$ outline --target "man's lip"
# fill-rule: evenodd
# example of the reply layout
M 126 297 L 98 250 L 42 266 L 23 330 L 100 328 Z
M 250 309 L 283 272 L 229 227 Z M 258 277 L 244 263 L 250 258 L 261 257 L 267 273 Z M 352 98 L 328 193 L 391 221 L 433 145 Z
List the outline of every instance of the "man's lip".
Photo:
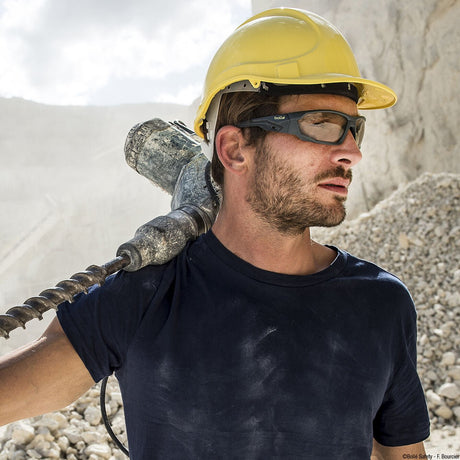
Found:
M 351 180 L 347 179 L 337 177 L 335 178 L 327 179 L 317 185 L 323 186 L 327 186 L 330 185 L 340 187 L 348 188 L 350 181 Z

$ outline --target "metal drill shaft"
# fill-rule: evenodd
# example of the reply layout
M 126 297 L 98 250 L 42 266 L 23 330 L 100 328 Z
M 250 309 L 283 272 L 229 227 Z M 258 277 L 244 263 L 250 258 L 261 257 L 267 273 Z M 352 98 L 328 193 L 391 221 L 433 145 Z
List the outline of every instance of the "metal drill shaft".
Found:
M 83 292 L 87 292 L 88 288 L 96 284 L 102 285 L 107 277 L 130 264 L 130 258 L 125 254 L 112 260 L 101 266 L 91 265 L 84 271 L 76 273 L 69 278 L 58 283 L 55 287 L 44 290 L 38 296 L 27 299 L 24 304 L 15 306 L 11 308 L 4 314 L 0 316 L 0 337 L 9 338 L 9 333 L 13 330 L 19 327 L 25 328 L 25 323 L 35 318 L 42 319 L 42 314 L 51 309 L 57 309 L 58 306 L 65 301 L 72 302 L 75 295 Z

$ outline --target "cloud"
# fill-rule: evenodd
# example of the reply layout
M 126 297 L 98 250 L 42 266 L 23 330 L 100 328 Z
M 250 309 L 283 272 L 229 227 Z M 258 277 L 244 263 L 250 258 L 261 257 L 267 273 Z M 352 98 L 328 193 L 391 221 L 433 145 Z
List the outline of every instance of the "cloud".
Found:
M 0 74 L 0 95 L 21 97 L 51 104 L 72 104 L 138 102 L 184 98 L 186 104 L 199 95 L 193 93 L 201 86 L 207 65 L 216 49 L 235 27 L 250 15 L 250 0 L 222 0 L 213 5 L 207 0 L 175 0 L 161 3 L 148 0 L 129 2 L 118 0 L 84 0 L 77 2 L 66 0 L 6 0 L 0 13 L 0 55 L 5 71 Z M 142 81 L 146 90 L 145 95 L 139 94 L 138 88 L 133 88 L 133 100 L 129 100 L 129 87 L 126 82 Z M 185 80 L 177 87 L 177 75 Z M 123 90 L 123 94 L 118 94 L 117 87 Z

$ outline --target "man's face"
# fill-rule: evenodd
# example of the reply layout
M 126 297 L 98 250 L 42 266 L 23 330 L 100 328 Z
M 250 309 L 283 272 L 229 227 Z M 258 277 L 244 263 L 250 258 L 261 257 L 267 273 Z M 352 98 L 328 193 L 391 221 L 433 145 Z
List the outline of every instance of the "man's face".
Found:
M 260 148 L 256 151 L 253 166 L 253 173 L 250 178 L 246 198 L 252 209 L 259 217 L 282 233 L 295 235 L 303 232 L 306 228 L 316 226 L 336 226 L 344 220 L 346 214 L 344 205 L 347 195 L 347 188 L 351 180 L 351 167 L 361 159 L 361 154 L 350 131 L 341 145 L 323 145 L 301 140 L 290 134 L 269 132 Z M 285 96 L 280 105 L 279 113 L 285 113 L 309 110 L 335 110 L 351 115 L 357 115 L 356 105 L 351 99 L 341 96 L 314 94 L 316 95 Z

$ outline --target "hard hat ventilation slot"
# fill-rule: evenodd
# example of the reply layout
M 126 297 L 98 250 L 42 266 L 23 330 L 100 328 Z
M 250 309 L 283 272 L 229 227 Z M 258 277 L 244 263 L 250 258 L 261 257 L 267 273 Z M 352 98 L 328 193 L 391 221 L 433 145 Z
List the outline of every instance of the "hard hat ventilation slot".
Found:
M 306 94 L 330 94 L 348 97 L 357 103 L 358 101 L 358 90 L 353 84 L 345 82 L 346 83 L 333 83 L 309 85 L 280 85 L 264 82 L 261 86 L 261 91 L 264 91 L 271 95 L 283 95 Z

